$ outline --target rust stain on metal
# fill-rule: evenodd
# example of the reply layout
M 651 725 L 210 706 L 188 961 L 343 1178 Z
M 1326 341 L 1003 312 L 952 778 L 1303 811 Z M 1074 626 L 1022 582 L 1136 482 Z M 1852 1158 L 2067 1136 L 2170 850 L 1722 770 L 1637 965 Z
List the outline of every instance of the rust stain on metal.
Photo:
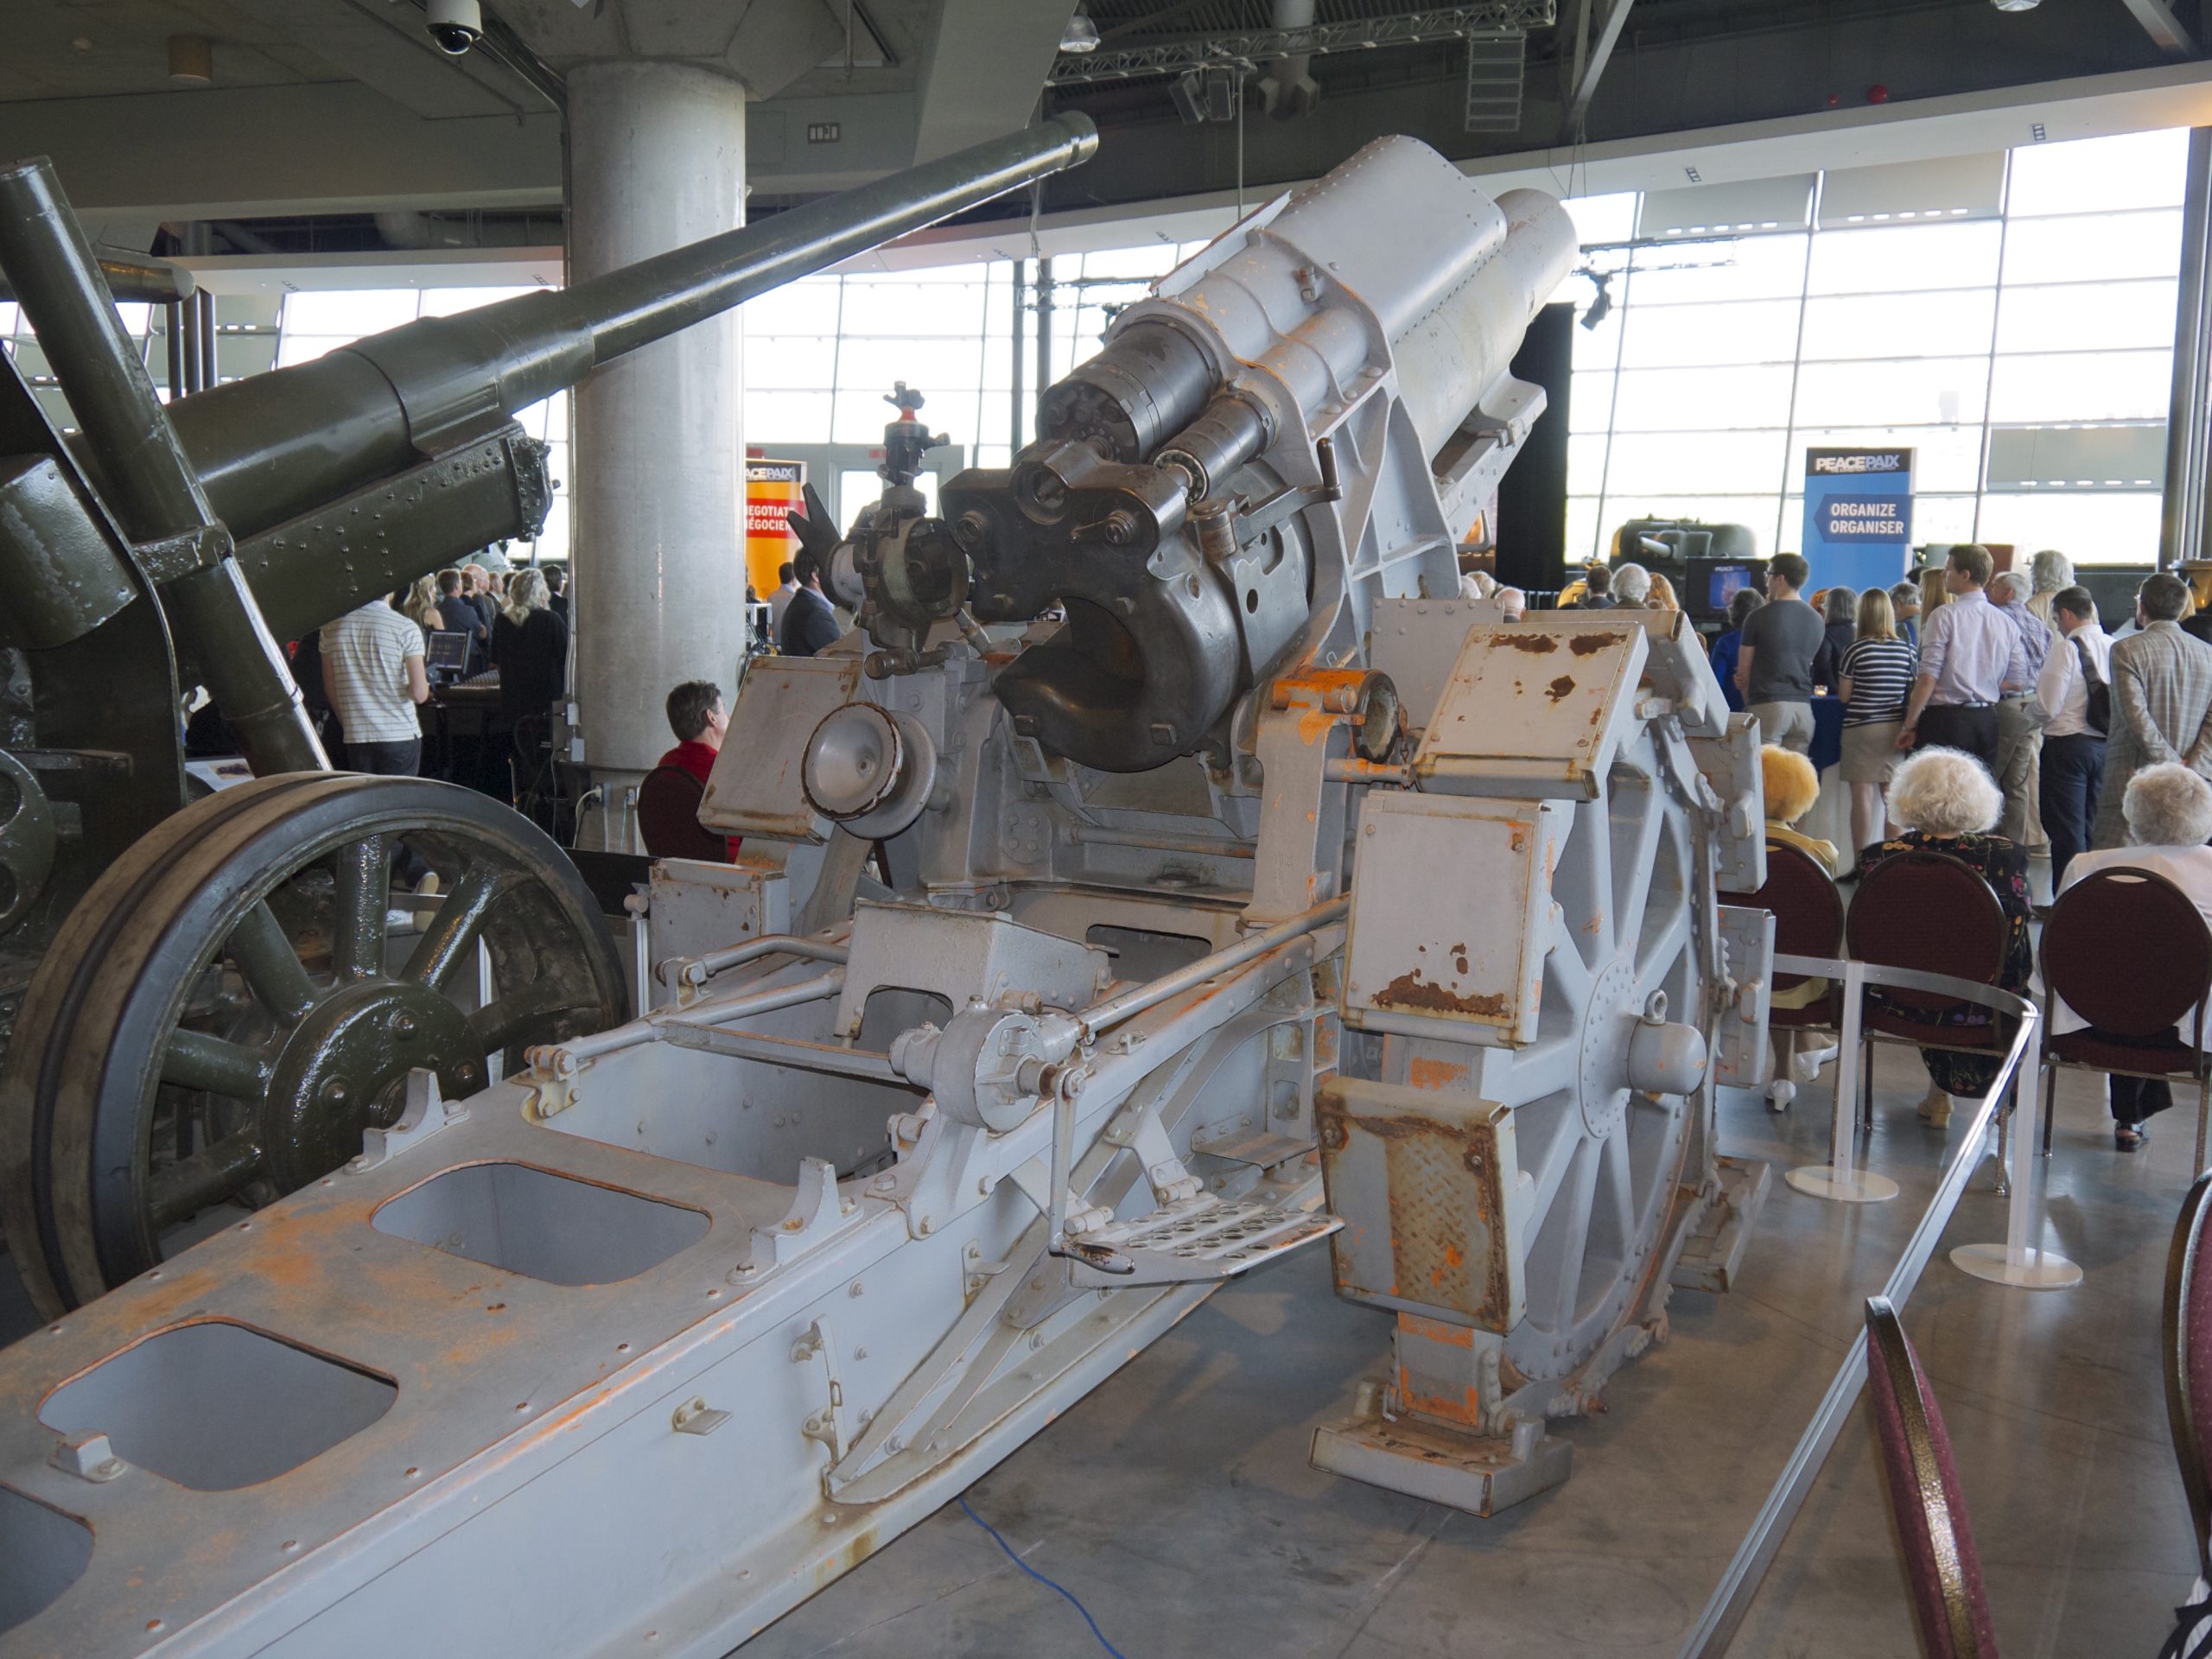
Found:
M 1463 1127 L 1414 1116 L 1388 1118 L 1362 1117 L 1357 1122 L 1382 1142 L 1390 1230 L 1392 1294 L 1460 1313 L 1495 1329 L 1510 1305 L 1509 1263 L 1494 1243 L 1498 1198 L 1489 1168 L 1495 1139 L 1484 1127 Z M 1461 1334 L 1440 1339 L 1464 1346 L 1472 1339 Z
M 1538 632 L 1503 633 L 1493 636 L 1490 643 L 1494 646 L 1521 651 L 1533 654 L 1544 654 L 1555 652 L 1558 648 L 1556 641 L 1550 634 Z
M 1470 1327 L 1428 1319 L 1421 1315 L 1401 1312 L 1398 1316 L 1399 1326 L 1410 1335 L 1445 1345 L 1472 1349 L 1472 1332 Z
M 1510 1014 L 1509 1000 L 1503 993 L 1456 994 L 1442 985 L 1425 981 L 1417 968 L 1396 977 L 1376 994 L 1375 1001 L 1378 1006 L 1403 1007 L 1471 1016 L 1484 1020 L 1503 1020 Z
M 1624 635 L 1610 632 L 1590 632 L 1578 635 L 1572 639 L 1570 648 L 1574 654 L 1586 657 L 1621 642 Z
M 1576 690 L 1576 681 L 1570 676 L 1563 675 L 1554 679 L 1546 689 L 1548 696 L 1556 703 Z
M 1414 1057 L 1408 1059 L 1408 1084 L 1415 1089 L 1442 1090 L 1463 1086 L 1468 1082 L 1470 1068 L 1466 1065 L 1433 1058 Z
M 1324 1173 L 1335 1205 L 1333 1164 L 1348 1156 L 1372 1157 L 1351 1147 L 1355 1130 L 1381 1152 L 1385 1179 L 1388 1232 L 1381 1233 L 1386 1217 L 1346 1215 L 1347 1226 L 1332 1247 L 1336 1281 L 1351 1295 L 1385 1294 L 1460 1316 L 1450 1324 L 1401 1312 L 1402 1327 L 1413 1335 L 1433 1333 L 1435 1341 L 1465 1347 L 1473 1340 L 1466 1322 L 1498 1331 L 1510 1306 L 1510 1264 L 1497 1243 L 1501 1197 L 1494 1130 L 1485 1122 L 1465 1123 L 1430 1116 L 1421 1110 L 1368 1114 L 1355 1110 L 1332 1084 L 1316 1090 L 1315 1102 Z M 1366 1236 L 1371 1228 L 1389 1251 L 1388 1285 L 1360 1283 L 1362 1262 L 1380 1269 Z M 1434 1059 L 1408 1064 L 1417 1087 L 1464 1068 Z

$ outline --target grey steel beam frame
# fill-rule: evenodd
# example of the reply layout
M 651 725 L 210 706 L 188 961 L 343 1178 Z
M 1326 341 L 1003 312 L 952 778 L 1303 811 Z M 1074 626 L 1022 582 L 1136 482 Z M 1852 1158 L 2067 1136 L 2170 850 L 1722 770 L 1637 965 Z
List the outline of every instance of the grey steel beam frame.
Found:
M 1680 1659 L 1718 1659 L 1726 1653 L 1815 1482 L 1855 1407 L 1866 1376 L 1862 1344 L 1853 1342 L 1680 1652 Z M 1943 993 L 2014 1018 L 2019 1024 L 1996 1077 L 1976 1107 L 1960 1143 L 1891 1274 L 1878 1291 L 1901 1314 L 1977 1166 L 1994 1112 L 2014 1084 L 2020 1065 L 2031 1048 L 2039 1011 L 2031 1001 L 1987 985 L 1911 970 L 1857 964 L 1867 984 Z M 1842 976 L 1853 965 L 1840 960 L 1777 954 L 1771 963 L 1776 973 Z M 1853 1110 L 1853 1103 L 1839 1101 L 1837 1110 Z
M 2164 52 L 2177 57 L 2196 55 L 2195 42 L 2166 0 L 2124 0 L 2124 3 L 2156 43 Z
M 2212 442 L 2212 127 L 2191 131 L 2188 157 L 2180 251 L 2158 563 L 2162 569 L 2202 556 L 2207 526 L 2208 443 Z
M 1555 0 L 1491 0 L 1485 4 L 1449 7 L 1338 22 L 1218 35 L 1193 35 L 1140 46 L 1058 57 L 1048 76 L 1048 86 L 1065 86 L 1168 74 L 1211 65 L 1253 64 L 1291 55 L 1319 55 L 1388 46 L 1462 40 L 1478 33 L 1551 26 L 1555 21 Z
M 1599 82 L 1624 26 L 1633 0 L 1611 0 L 1586 59 L 1578 41 L 1575 81 L 1563 113 L 1560 136 L 1563 142 L 1578 137 Z M 1584 16 L 1587 18 L 1589 7 L 1596 0 L 1586 0 Z

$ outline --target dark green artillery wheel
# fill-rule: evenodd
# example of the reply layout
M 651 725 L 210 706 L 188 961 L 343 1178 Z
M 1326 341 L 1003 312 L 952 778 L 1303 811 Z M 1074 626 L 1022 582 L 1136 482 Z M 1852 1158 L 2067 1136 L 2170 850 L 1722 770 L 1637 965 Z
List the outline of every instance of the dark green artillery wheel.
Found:
M 162 1235 L 215 1205 L 262 1203 L 327 1173 L 359 1152 L 363 1130 L 396 1116 L 410 1068 L 432 1069 L 448 1098 L 486 1087 L 491 1057 L 607 1027 L 627 1017 L 627 993 L 618 958 L 590 893 L 559 848 L 522 817 L 472 791 L 425 779 L 302 772 L 259 779 L 192 804 L 131 848 L 73 910 L 25 996 L 0 1078 L 0 1218 L 30 1294 L 48 1318 L 87 1301 L 161 1261 Z M 388 913 L 418 903 L 391 879 L 402 845 L 440 877 L 436 908 L 420 907 L 413 932 L 388 926 Z

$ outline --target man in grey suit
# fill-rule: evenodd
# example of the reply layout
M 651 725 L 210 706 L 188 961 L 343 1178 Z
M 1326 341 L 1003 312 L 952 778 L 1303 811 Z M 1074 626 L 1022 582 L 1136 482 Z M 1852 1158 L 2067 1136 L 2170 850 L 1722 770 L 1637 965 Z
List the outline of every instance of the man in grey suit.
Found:
M 2125 846 L 2128 835 L 2121 808 L 2129 779 L 2142 767 L 2177 760 L 2212 779 L 2212 647 L 2183 632 L 2177 622 L 2188 605 L 2188 589 L 2178 577 L 2160 572 L 2142 582 L 2138 597 L 2139 632 L 2113 641 L 2110 660 L 2113 711 L 2104 783 L 2093 842 L 2097 849 Z

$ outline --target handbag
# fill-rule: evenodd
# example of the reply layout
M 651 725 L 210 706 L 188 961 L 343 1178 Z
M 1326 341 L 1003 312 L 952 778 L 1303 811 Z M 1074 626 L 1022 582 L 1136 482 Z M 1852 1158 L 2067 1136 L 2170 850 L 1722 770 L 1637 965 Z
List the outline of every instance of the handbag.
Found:
M 2072 640 L 2087 688 L 2087 697 L 2084 718 L 2088 728 L 2100 736 L 2108 736 L 2111 724 L 2111 686 L 2097 674 L 2085 644 L 2077 637 Z

